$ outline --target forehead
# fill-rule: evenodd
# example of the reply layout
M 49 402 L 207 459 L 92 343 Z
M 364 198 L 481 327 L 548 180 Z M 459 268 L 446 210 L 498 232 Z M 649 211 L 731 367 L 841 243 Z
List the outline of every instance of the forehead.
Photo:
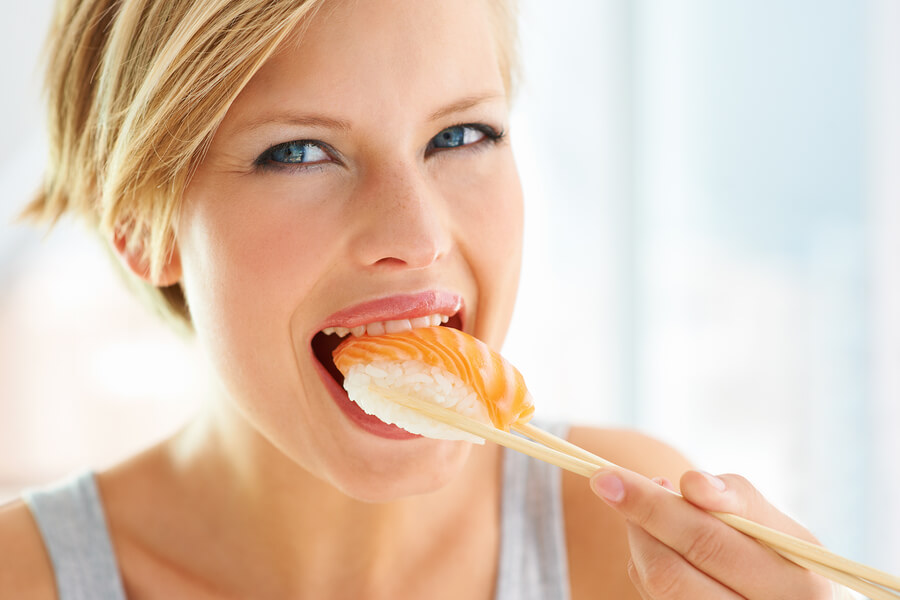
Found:
M 326 110 L 338 117 L 358 115 L 387 120 L 400 111 L 429 112 L 455 98 L 468 96 L 505 93 L 496 50 L 496 41 L 486 0 L 339 0 L 325 3 L 262 67 L 242 92 L 229 111 L 226 121 L 253 116 L 260 108 L 275 107 Z

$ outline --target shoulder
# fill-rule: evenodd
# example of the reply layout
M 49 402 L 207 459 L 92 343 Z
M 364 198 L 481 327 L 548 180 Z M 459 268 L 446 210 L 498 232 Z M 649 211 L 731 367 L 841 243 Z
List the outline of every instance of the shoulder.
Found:
M 649 477 L 663 476 L 677 484 L 678 479 L 683 472 L 691 468 L 689 461 L 678 451 L 664 442 L 634 430 L 624 429 L 606 429 L 594 427 L 576 426 L 571 428 L 568 437 L 569 441 L 586 449 L 618 465 Z
M 52 600 L 56 598 L 55 578 L 50 560 L 43 543 L 42 537 L 27 505 L 21 499 L 0 507 L 0 598 L 26 598 L 38 600 Z
M 573 600 L 595 597 L 600 590 L 615 598 L 640 598 L 627 577 L 626 564 L 630 556 L 624 520 L 594 495 L 584 477 L 566 472 L 563 476 L 563 498 L 572 595 Z M 677 451 L 663 442 L 632 430 L 585 427 L 573 427 L 568 434 L 569 441 L 614 463 L 649 477 L 664 476 L 677 484 L 681 474 L 690 468 L 689 462 Z

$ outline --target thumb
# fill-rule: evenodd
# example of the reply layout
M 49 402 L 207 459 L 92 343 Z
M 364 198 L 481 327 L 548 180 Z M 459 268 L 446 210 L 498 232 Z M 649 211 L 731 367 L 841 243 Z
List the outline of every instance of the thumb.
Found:
M 684 473 L 680 481 L 680 489 L 685 499 L 698 507 L 708 511 L 729 513 L 741 516 L 766 526 L 777 529 L 808 541 L 819 543 L 813 535 L 805 528 L 772 505 L 748 480 L 741 476 L 733 474 L 726 474 L 717 476 L 701 471 L 692 470 Z

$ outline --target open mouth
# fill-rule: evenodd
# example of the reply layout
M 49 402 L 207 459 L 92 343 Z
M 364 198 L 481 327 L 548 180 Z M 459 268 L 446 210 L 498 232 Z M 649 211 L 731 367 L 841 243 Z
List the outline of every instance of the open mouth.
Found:
M 411 329 L 432 326 L 444 326 L 462 330 L 462 322 L 459 312 L 452 315 L 443 315 L 436 313 L 430 315 L 408 319 L 385 321 L 378 321 L 350 328 L 338 326 L 325 328 L 314 336 L 311 342 L 312 351 L 315 357 L 328 373 L 338 384 L 342 389 L 344 377 L 334 364 L 332 356 L 334 351 L 347 336 L 357 336 L 380 335 L 386 333 L 394 333 Z

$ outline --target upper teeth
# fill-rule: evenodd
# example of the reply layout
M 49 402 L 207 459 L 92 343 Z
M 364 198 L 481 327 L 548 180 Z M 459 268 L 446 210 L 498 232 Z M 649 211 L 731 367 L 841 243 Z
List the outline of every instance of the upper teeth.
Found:
M 438 314 L 431 314 L 431 315 L 409 319 L 404 319 L 383 321 L 379 321 L 357 326 L 350 328 L 337 326 L 324 328 L 323 333 L 327 335 L 336 334 L 340 337 L 344 337 L 351 333 L 355 336 L 361 336 L 365 334 L 374 336 L 389 333 L 395 333 L 412 329 L 432 326 L 436 326 L 449 321 L 449 316 Z

